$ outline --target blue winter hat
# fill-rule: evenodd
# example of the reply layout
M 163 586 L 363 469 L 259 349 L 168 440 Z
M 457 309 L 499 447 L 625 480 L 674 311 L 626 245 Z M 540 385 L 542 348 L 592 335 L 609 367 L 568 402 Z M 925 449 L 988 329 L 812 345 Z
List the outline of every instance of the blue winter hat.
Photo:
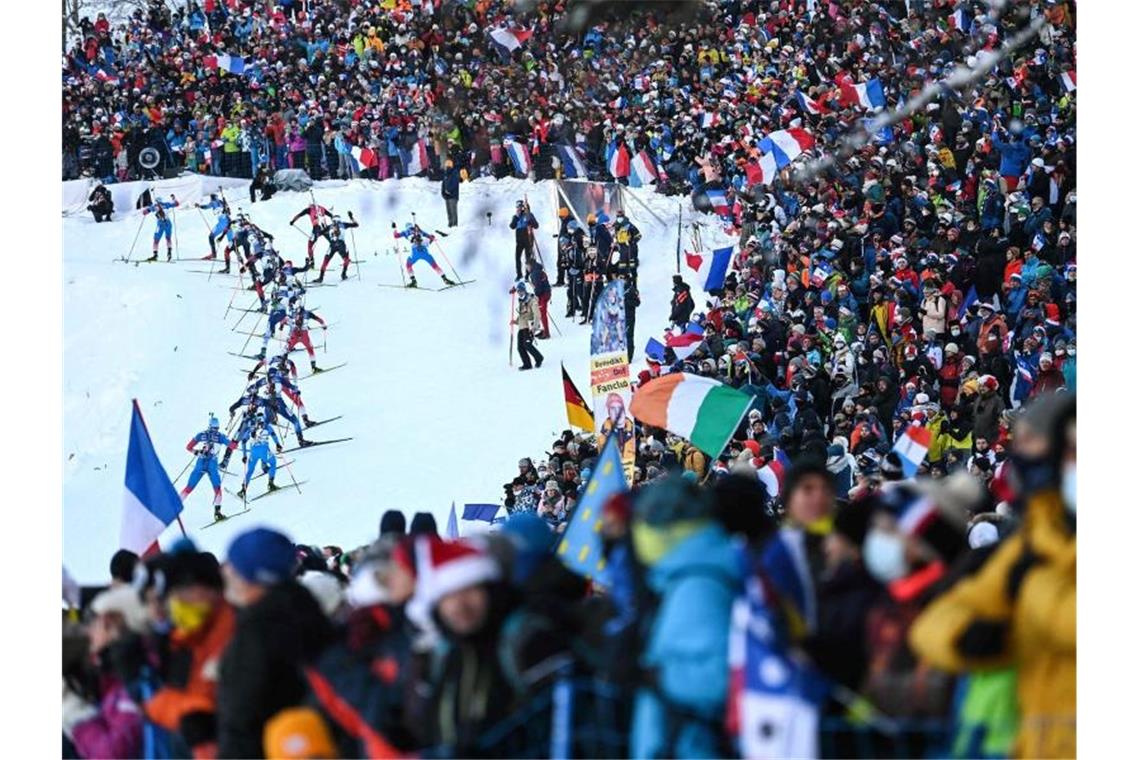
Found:
M 255 528 L 238 535 L 230 545 L 227 554 L 227 561 L 240 577 L 249 582 L 265 585 L 278 583 L 292 576 L 297 563 L 296 549 L 291 539 L 279 532 L 266 528 Z

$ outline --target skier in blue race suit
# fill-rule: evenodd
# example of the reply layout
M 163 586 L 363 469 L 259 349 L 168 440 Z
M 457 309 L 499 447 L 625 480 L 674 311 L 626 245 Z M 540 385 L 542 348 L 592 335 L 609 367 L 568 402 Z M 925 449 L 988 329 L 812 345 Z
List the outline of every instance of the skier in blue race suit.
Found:
M 260 410 L 256 412 L 253 424 L 244 431 L 241 440 L 243 459 L 247 464 L 242 486 L 237 495 L 245 500 L 249 482 L 258 463 L 268 468 L 268 491 L 278 490 L 274 480 L 277 467 L 276 455 L 270 449 L 268 441 L 272 440 L 278 454 L 284 449 L 272 425 L 268 421 L 264 412 Z M 250 445 L 248 456 L 246 450 L 247 441 Z
M 441 278 L 446 285 L 451 286 L 458 284 L 447 277 L 431 255 L 427 246 L 436 240 L 434 235 L 425 235 L 418 225 L 410 224 L 406 225 L 403 231 L 397 231 L 396 225 L 393 221 L 392 226 L 394 238 L 398 239 L 403 238 L 408 239 L 411 245 L 411 254 L 405 263 L 405 267 L 409 277 L 408 287 L 417 287 L 417 282 L 413 270 L 414 264 L 419 261 L 425 261 Z
M 180 495 L 183 502 L 194 489 L 203 475 L 207 475 L 214 490 L 213 504 L 215 513 L 215 519 L 222 519 L 221 506 L 222 495 L 220 475 L 215 451 L 217 447 L 233 450 L 236 446 L 236 442 L 232 442 L 220 431 L 218 419 L 212 415 L 209 419 L 208 428 L 192 437 L 185 448 L 196 455 L 197 459 L 186 486 L 182 490 Z
M 172 221 L 165 211 L 180 204 L 172 193 L 170 201 L 157 200 L 142 211 L 144 215 L 154 213 L 156 217 L 156 228 L 153 238 L 152 255 L 147 261 L 158 261 L 158 248 L 161 238 L 166 237 L 167 261 L 171 261 L 172 255 L 171 237 L 172 233 Z
M 212 193 L 209 202 L 205 204 L 197 204 L 198 209 L 209 210 L 216 210 L 218 215 L 217 222 L 209 234 L 208 239 L 211 253 L 204 260 L 216 260 L 216 242 L 224 236 L 227 242 L 224 249 L 225 265 L 221 273 L 230 273 L 230 256 L 233 240 L 233 231 L 231 223 L 229 207 L 225 200 Z

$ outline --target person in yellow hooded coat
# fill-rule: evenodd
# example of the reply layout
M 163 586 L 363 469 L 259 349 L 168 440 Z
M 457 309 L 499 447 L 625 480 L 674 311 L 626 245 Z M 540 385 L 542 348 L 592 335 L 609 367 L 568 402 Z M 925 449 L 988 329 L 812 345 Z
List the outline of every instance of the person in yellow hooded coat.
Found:
M 1012 754 L 1017 757 L 1050 758 L 1076 757 L 1076 555 L 1075 398 L 1059 394 L 1033 406 L 1018 422 L 1014 438 L 1014 463 L 1024 508 L 1024 526 L 1006 540 L 976 575 L 966 578 L 933 602 L 914 623 L 909 638 L 912 649 L 931 665 L 952 672 L 978 672 L 1013 666 L 1017 674 L 1017 700 L 1021 719 Z

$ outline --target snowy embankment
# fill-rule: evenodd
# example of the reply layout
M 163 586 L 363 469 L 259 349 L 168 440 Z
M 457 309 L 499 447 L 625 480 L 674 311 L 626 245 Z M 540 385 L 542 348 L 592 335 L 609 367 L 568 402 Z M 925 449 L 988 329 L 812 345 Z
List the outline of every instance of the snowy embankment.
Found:
M 565 292 L 556 288 L 549 310 L 562 332 L 537 344 L 547 360 L 541 369 L 523 374 L 508 364 L 509 289 L 514 279 L 512 231 L 507 227 L 516 199 L 527 197 L 541 225 L 539 241 L 553 283 L 556 219 L 552 184 L 482 179 L 461 187 L 460 227 L 449 231 L 437 183 L 417 180 L 317 184 L 316 201 L 343 215 L 352 210 L 361 224 L 350 243 L 362 262 L 359 279 L 311 290 L 306 301 L 333 325 L 317 358 L 321 365 L 348 365 L 300 384 L 312 418 L 344 417 L 309 433 L 314 440 L 352 436 L 351 442 L 301 451 L 277 482 L 306 481 L 299 487 L 256 502 L 253 512 L 204 530 L 211 519 L 209 480 L 204 479 L 187 501 L 182 520 L 190 536 L 204 548 L 221 554 L 234 534 L 259 523 L 279 527 L 301 542 L 352 547 L 373 539 L 383 510 L 431 511 L 443 529 L 451 502 L 498 502 L 520 456 L 540 456 L 566 424 L 558 363 L 563 361 L 583 393 L 587 393 L 588 328 L 565 319 Z M 64 559 L 75 576 L 86 583 L 103 580 L 118 538 L 131 398 L 138 399 L 161 459 L 172 478 L 191 460 L 183 446 L 214 412 L 225 421 L 227 407 L 239 397 L 251 361 L 236 357 L 259 316 L 226 308 L 255 306 L 255 294 L 235 290 L 232 277 L 207 276 L 208 262 L 184 261 L 208 253 L 205 219 L 188 205 L 218 187 L 216 179 L 186 177 L 157 184 L 160 197 L 174 192 L 184 204 L 174 214 L 180 263 L 135 265 L 114 261 L 128 253 L 143 221 L 133 256 L 148 255 L 155 222 L 132 211 L 138 185 L 115 186 L 116 221 L 96 225 L 85 212 L 64 217 Z M 626 210 L 643 231 L 635 372 L 641 363 L 641 347 L 666 324 L 674 264 L 679 200 L 634 190 L 662 221 L 633 204 Z M 440 243 L 458 272 L 472 284 L 438 293 L 380 286 L 401 284 L 399 259 L 392 251 L 391 222 L 408 223 L 414 211 L 422 227 L 450 232 Z M 247 189 L 226 181 L 227 200 L 276 237 L 276 247 L 299 265 L 305 258 L 305 236 L 288 223 L 309 201 L 308 194 L 285 193 L 250 206 Z M 83 210 L 84 185 L 67 183 L 64 189 L 64 211 Z M 420 285 L 436 286 L 436 276 L 421 263 L 416 269 Z M 226 492 L 223 509 L 234 512 L 238 501 Z M 237 491 L 237 476 L 225 478 L 224 486 Z M 163 538 L 167 543 L 179 534 L 176 525 Z M 259 339 L 251 337 L 247 353 L 255 353 Z M 250 488 L 255 495 L 265 487 L 263 478 Z

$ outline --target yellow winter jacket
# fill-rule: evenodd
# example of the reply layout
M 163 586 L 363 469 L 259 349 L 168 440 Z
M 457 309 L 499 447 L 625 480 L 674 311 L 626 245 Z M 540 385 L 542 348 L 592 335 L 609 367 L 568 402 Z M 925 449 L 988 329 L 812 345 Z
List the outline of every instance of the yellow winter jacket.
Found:
M 1017 692 L 1021 721 L 1013 752 L 1016 757 L 1045 758 L 1076 758 L 1076 536 L 1065 523 L 1064 507 L 1056 491 L 1046 491 L 1029 498 L 1023 529 L 1006 540 L 976 575 L 966 578 L 932 603 L 913 624 L 908 638 L 914 653 L 936 667 L 950 672 L 985 671 L 1012 666 L 1017 670 Z M 985 654 L 963 652 L 962 635 L 982 624 L 992 624 L 1009 635 L 993 638 L 995 645 Z M 1010 602 L 1006 591 L 1011 574 L 1028 553 L 1039 558 L 1026 573 L 1014 600 Z

